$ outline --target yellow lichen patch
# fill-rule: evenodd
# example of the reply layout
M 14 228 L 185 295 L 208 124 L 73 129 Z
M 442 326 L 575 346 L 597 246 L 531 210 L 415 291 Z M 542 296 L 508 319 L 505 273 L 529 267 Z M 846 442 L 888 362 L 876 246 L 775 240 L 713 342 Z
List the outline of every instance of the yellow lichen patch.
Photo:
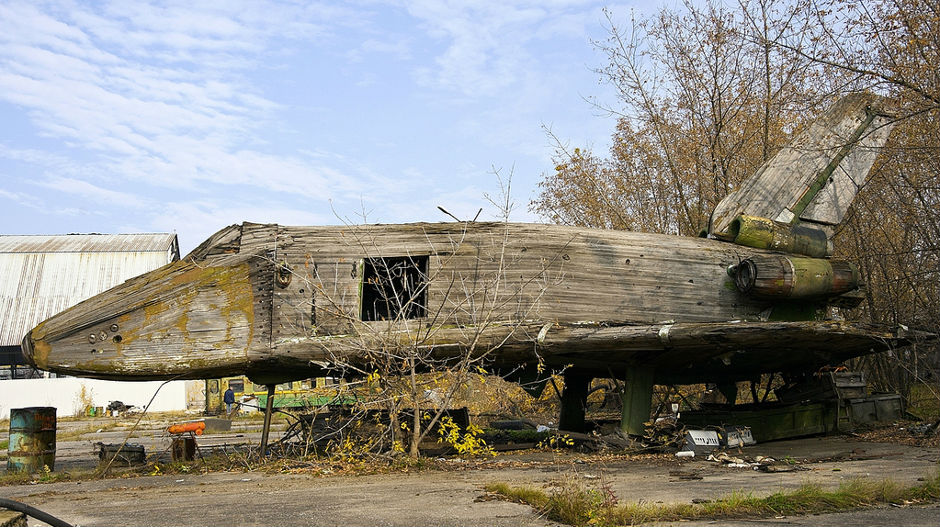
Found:
M 32 359 L 37 368 L 46 369 L 48 365 L 48 356 L 51 350 L 50 344 L 43 340 L 34 340 L 32 346 Z
M 159 319 L 161 315 L 167 311 L 169 307 L 165 301 L 160 301 L 144 305 L 143 309 L 144 315 L 144 325 L 149 324 L 153 320 Z
M 242 268 L 247 268 L 247 264 L 227 265 L 218 265 L 197 266 L 191 263 L 188 269 L 182 272 L 174 274 L 170 279 L 171 286 L 180 287 L 196 287 L 215 282 L 218 286 L 225 287 L 229 284 L 233 275 L 242 273 L 247 274 Z
M 196 352 L 207 349 L 237 349 L 245 353 L 243 359 L 247 359 L 247 352 L 252 340 L 254 315 L 252 292 L 248 264 L 209 266 L 192 269 L 172 278 L 171 283 L 176 284 L 178 292 L 164 307 L 170 307 L 176 313 L 171 319 L 171 325 L 182 345 L 181 351 Z M 224 335 L 214 334 L 212 340 L 206 340 L 201 334 L 204 328 L 200 325 L 208 317 L 216 317 L 223 322 Z M 236 329 L 241 330 L 241 335 L 237 334 Z M 247 339 L 244 333 L 247 329 Z
M 46 338 L 47 332 L 45 327 L 47 321 L 41 322 L 32 329 L 29 334 L 35 340 L 42 340 Z
M 245 348 L 246 356 L 254 336 L 254 296 L 252 290 L 250 276 L 250 270 L 248 264 L 243 264 L 231 270 L 238 271 L 240 275 L 239 280 L 235 280 L 230 283 L 231 287 L 223 289 L 226 300 L 220 310 L 221 314 L 230 320 L 237 313 L 241 313 L 246 321 L 249 331 Z M 231 330 L 231 324 L 227 328 Z
M 189 336 L 190 332 L 188 325 L 189 321 L 189 317 L 188 312 L 184 310 L 185 311 L 181 311 L 176 320 L 175 327 L 180 331 L 183 336 L 184 340 L 189 340 Z

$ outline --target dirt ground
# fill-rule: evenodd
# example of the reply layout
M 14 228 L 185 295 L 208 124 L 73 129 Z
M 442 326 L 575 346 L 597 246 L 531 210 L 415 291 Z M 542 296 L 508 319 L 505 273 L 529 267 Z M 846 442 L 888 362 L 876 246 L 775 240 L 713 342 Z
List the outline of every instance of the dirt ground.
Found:
M 742 454 L 753 457 L 760 455 L 786 460 L 800 470 L 769 474 L 746 468 L 733 468 L 699 458 L 688 460 L 663 455 L 630 457 L 545 451 L 502 454 L 487 462 L 467 462 L 455 458 L 440 462 L 447 468 L 378 475 L 331 475 L 316 471 L 297 474 L 249 472 L 145 476 L 89 481 L 0 486 L 0 496 L 21 501 L 78 525 L 554 525 L 527 506 L 494 499 L 483 490 L 486 483 L 499 482 L 549 489 L 570 483 L 610 489 L 622 503 L 639 502 L 668 503 L 717 498 L 738 490 L 761 496 L 813 482 L 829 488 L 852 478 L 889 479 L 909 486 L 938 470 L 940 448 L 863 441 L 840 435 L 774 442 L 744 448 Z M 859 513 L 737 522 L 733 525 L 836 525 L 848 523 L 863 525 L 936 525 L 937 506 L 876 509 Z M 103 420 L 99 426 L 83 421 L 59 427 L 65 437 L 85 430 L 84 434 L 59 442 L 56 469 L 78 471 L 97 463 L 91 452 L 94 441 L 120 442 L 128 431 Z M 258 422 L 236 423 L 235 431 L 199 437 L 201 446 L 257 442 Z M 149 452 L 165 451 L 169 443 L 159 424 L 147 425 L 130 441 L 144 444 Z

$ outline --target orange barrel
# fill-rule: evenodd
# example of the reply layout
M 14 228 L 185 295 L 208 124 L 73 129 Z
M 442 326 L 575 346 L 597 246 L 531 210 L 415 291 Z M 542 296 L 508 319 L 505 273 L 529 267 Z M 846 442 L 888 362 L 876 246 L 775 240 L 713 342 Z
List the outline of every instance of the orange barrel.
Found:
M 7 472 L 24 472 L 29 473 L 41 471 L 45 465 L 51 472 L 54 468 L 56 445 L 56 407 L 30 407 L 10 410 L 10 422 Z

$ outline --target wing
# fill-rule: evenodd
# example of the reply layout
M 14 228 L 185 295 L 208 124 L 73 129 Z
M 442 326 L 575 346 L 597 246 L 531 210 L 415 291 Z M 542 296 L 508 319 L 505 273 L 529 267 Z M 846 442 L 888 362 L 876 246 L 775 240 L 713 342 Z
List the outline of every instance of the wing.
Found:
M 839 321 L 801 321 L 797 322 L 728 322 L 663 324 L 643 326 L 556 326 L 541 331 L 536 339 L 543 361 L 552 366 L 574 363 L 594 371 L 597 376 L 620 376 L 625 368 L 644 366 L 655 368 L 656 383 L 675 384 L 751 379 L 763 373 L 795 371 L 812 371 L 828 364 L 837 364 L 850 358 L 891 349 L 908 344 L 917 339 L 935 340 L 936 335 L 920 332 L 911 332 L 902 326 L 894 327 Z
M 656 383 L 675 384 L 747 380 L 769 372 L 810 371 L 855 357 L 906 345 L 917 339 L 933 340 L 936 335 L 893 327 L 841 321 L 668 323 L 649 325 L 602 324 L 596 323 L 566 324 L 533 322 L 479 325 L 426 328 L 426 337 L 414 345 L 417 352 L 444 364 L 469 356 L 504 374 L 511 372 L 532 372 L 540 365 L 539 371 L 551 371 L 573 365 L 598 377 L 622 377 L 628 368 L 649 367 L 655 369 Z M 362 350 L 377 349 L 388 339 L 414 339 L 415 331 L 382 332 L 381 338 L 367 335 L 347 336 L 315 336 L 297 340 L 291 353 L 272 356 L 273 361 L 321 358 L 326 369 L 338 357 L 348 364 L 365 365 L 368 361 Z
M 445 361 L 467 355 L 467 343 L 474 342 L 474 350 L 468 354 L 482 359 L 499 372 L 532 372 L 539 363 L 548 371 L 574 365 L 599 377 L 622 377 L 628 368 L 649 367 L 654 369 L 656 383 L 675 384 L 747 380 L 769 372 L 812 371 L 826 365 L 834 365 L 851 358 L 907 345 L 916 340 L 934 340 L 937 336 L 930 333 L 910 331 L 903 327 L 835 321 L 756 322 L 668 323 L 649 325 L 527 323 L 490 324 L 485 327 L 464 326 L 431 329 L 426 340 L 417 345 L 430 356 Z M 314 337 L 306 340 L 305 346 L 322 349 L 319 355 L 341 356 L 354 362 L 356 354 L 373 345 L 358 337 Z

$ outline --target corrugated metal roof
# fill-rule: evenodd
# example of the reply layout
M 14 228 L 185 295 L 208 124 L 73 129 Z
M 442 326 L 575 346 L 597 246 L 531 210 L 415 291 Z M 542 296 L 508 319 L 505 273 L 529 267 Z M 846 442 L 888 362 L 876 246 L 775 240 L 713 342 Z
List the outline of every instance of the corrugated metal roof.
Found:
M 176 234 L 162 233 L 155 234 L 80 234 L 58 235 L 0 235 L 0 253 L 51 253 L 74 252 L 147 252 L 176 250 L 177 239 Z
M 28 331 L 37 324 L 64 309 L 137 275 L 150 271 L 179 258 L 178 242 L 175 234 L 82 235 L 42 236 L 0 235 L 0 346 L 17 346 Z

